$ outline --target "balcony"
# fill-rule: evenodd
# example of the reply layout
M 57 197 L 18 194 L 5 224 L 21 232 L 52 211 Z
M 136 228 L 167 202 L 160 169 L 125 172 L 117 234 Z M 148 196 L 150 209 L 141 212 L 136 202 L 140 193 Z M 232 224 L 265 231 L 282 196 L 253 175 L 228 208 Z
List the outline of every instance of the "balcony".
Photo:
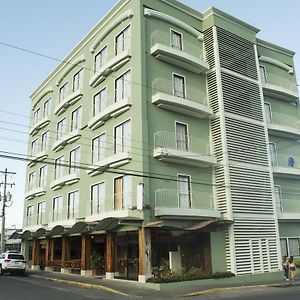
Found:
M 79 207 L 75 207 L 70 210 L 66 207 L 62 207 L 57 209 L 52 209 L 49 213 L 48 219 L 49 221 L 49 227 L 53 227 L 57 225 L 68 226 L 73 226 L 76 222 L 76 221 L 79 217 Z
M 284 178 L 300 178 L 300 157 L 286 155 L 284 154 L 276 154 L 276 159 L 272 160 L 273 172 L 274 176 Z
M 280 202 L 279 204 L 278 202 L 277 209 L 278 219 L 283 220 L 295 220 L 299 221 L 300 217 L 300 201 L 296 199 L 295 199 L 284 198 L 279 200 Z
M 215 207 L 212 195 L 208 193 L 202 192 L 191 192 L 187 195 L 180 194 L 178 190 L 174 189 L 160 189 L 155 191 L 155 216 L 159 217 L 178 218 L 176 217 L 195 218 L 201 218 L 205 219 L 210 218 L 220 218 L 221 215 Z
M 131 97 L 127 96 L 126 97 L 118 99 L 112 99 L 108 100 L 104 108 L 89 120 L 88 125 L 88 127 L 94 130 L 103 125 L 108 120 L 114 117 L 116 117 L 128 110 L 129 110 L 132 104 Z
M 46 150 L 44 150 L 39 152 L 35 154 L 33 154 L 30 158 L 30 162 L 28 164 L 29 167 L 31 167 L 44 160 L 48 157 L 48 153 L 47 155 Z
M 78 129 L 77 129 L 65 134 L 63 134 L 52 146 L 52 150 L 56 152 L 62 149 L 68 144 L 70 144 L 74 142 L 80 138 L 81 136 L 80 130 Z
M 74 92 L 61 101 L 60 101 L 56 107 L 54 112 L 57 116 L 61 114 L 70 106 L 77 102 L 83 95 L 81 90 L 78 90 Z
M 131 56 L 131 50 L 127 49 L 117 55 L 113 54 L 115 53 L 110 53 L 111 55 L 107 58 L 107 62 L 97 71 L 95 73 L 91 78 L 89 82 L 89 86 L 96 87 L 99 83 L 103 82 L 106 78 L 108 76 L 113 72 L 119 69 L 120 68 L 130 60 Z
M 50 187 L 52 190 L 56 190 L 60 189 L 64 186 L 67 185 L 71 185 L 78 182 L 80 178 L 80 170 L 76 170 L 71 172 L 70 171 L 68 167 L 63 167 L 63 171 L 60 177 L 57 178 L 50 183 Z
M 40 130 L 47 126 L 50 122 L 50 120 L 49 116 L 44 116 L 44 117 L 38 120 L 30 129 L 29 133 L 30 135 L 34 135 L 38 133 L 39 131 Z
M 93 163 L 86 172 L 91 176 L 95 176 L 100 174 L 104 172 L 106 169 L 111 168 L 119 167 L 124 165 L 130 162 L 132 158 L 131 152 L 131 148 L 127 146 L 125 150 L 123 151 L 119 151 L 115 152 L 113 146 L 112 148 L 112 144 L 107 144 L 107 146 L 101 154 L 101 159 L 98 161 L 93 162 Z
M 30 189 L 30 190 L 25 193 L 25 198 L 28 200 L 32 199 L 32 198 L 41 196 L 45 194 L 46 192 L 46 187 L 44 186 L 43 186 L 36 188 L 34 187 Z
M 267 75 L 266 73 L 266 81 L 262 83 L 263 90 L 265 95 L 272 97 L 279 98 L 286 101 L 290 101 L 297 100 L 299 96 L 298 94 L 297 85 L 293 80 L 286 78 L 273 74 L 268 73 Z
M 91 222 L 108 218 L 134 218 L 143 219 L 143 212 L 136 209 L 136 193 L 129 192 L 125 192 L 120 194 L 116 195 L 115 194 L 105 195 L 103 199 L 100 200 L 100 204 L 99 202 L 92 203 L 88 203 L 87 208 L 87 215 L 85 219 L 87 222 Z M 116 199 L 118 199 L 118 204 L 116 203 Z
M 299 119 L 285 114 L 274 112 L 272 112 L 272 114 L 271 123 L 268 123 L 268 127 L 269 133 L 270 133 L 277 136 L 291 138 L 299 139 L 300 137 L 300 121 Z
M 182 41 L 183 47 L 183 51 L 178 48 L 170 46 L 170 34 L 168 33 L 157 30 L 152 34 L 151 39 L 151 48 L 150 53 L 156 58 L 160 60 L 174 65 L 185 69 L 192 72 L 199 74 L 209 69 L 209 65 L 205 61 L 203 57 L 203 43 L 195 38 L 195 40 L 193 43 L 185 40 Z
M 158 159 L 164 162 L 194 166 L 195 167 L 209 167 L 217 163 L 216 157 L 210 154 L 210 150 L 209 143 L 205 140 L 195 137 L 191 136 L 178 137 L 175 133 L 169 132 L 161 131 L 154 134 L 154 144 L 153 157 Z
M 208 106 L 207 101 L 206 93 L 200 89 L 189 86 L 186 87 L 186 95 L 183 97 L 181 97 L 174 95 L 173 84 L 172 80 L 161 79 L 163 78 L 158 78 L 153 81 L 152 88 L 152 103 L 156 105 L 157 107 L 186 115 L 197 118 L 206 118 L 213 115 L 212 109 Z

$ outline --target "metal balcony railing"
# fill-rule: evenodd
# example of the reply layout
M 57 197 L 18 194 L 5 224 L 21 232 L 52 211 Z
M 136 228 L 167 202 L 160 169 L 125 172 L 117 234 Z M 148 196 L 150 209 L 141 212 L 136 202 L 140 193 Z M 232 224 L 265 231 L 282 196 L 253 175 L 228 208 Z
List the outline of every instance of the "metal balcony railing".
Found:
M 297 84 L 293 80 L 280 76 L 273 74 L 268 73 L 266 77 L 266 83 L 278 86 L 286 89 L 290 91 L 298 93 L 297 92 Z

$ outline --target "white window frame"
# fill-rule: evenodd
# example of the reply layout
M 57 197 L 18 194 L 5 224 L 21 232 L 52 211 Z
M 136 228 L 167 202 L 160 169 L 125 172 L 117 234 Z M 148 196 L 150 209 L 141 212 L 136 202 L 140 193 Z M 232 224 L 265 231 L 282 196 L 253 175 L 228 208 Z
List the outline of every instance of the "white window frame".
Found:
M 183 51 L 183 35 L 180 31 L 179 33 L 178 31 L 171 28 L 170 31 L 170 46 L 173 48 L 177 49 L 181 51 Z M 174 41 L 173 36 L 175 35 L 180 37 L 179 41 L 180 39 L 179 48 Z
M 72 174 L 77 172 L 78 168 L 77 168 L 80 164 L 80 146 L 78 146 L 70 151 L 69 156 L 69 174 Z
M 92 163 L 98 162 L 105 158 L 106 156 L 106 145 L 107 147 L 106 138 L 107 140 L 106 132 L 102 132 L 102 133 L 93 138 L 91 142 L 92 156 Z M 103 140 L 101 142 L 101 138 L 102 136 Z
M 67 118 L 65 116 L 64 118 L 60 120 L 57 124 L 56 129 L 57 127 L 57 140 L 60 140 L 66 133 L 67 122 Z
M 105 202 L 105 191 L 106 193 L 105 181 L 102 181 L 91 185 L 90 190 L 90 214 L 93 215 L 98 214 L 104 211 L 105 207 L 104 208 Z M 104 188 L 101 190 L 100 186 Z M 97 195 L 96 196 L 96 197 L 93 196 Z
M 47 165 L 44 165 L 40 167 L 39 172 L 39 187 L 46 187 L 47 183 L 47 179 L 48 167 Z
M 108 51 L 108 46 L 106 45 L 95 55 L 94 60 L 94 73 L 96 73 L 107 63 Z
M 192 208 L 192 191 L 191 176 L 187 174 L 178 173 L 177 176 L 177 182 L 178 200 L 178 207 L 181 208 Z M 188 193 L 183 193 L 183 191 L 181 189 L 181 184 L 182 182 L 187 183 Z M 181 196 L 185 196 L 187 197 L 188 205 L 182 205 L 182 201 Z M 183 181 L 179 179 L 181 178 L 186 178 L 187 180 L 188 181 Z M 186 201 L 186 199 L 182 199 L 185 201 Z
M 74 92 L 82 89 L 83 81 L 83 68 L 82 68 L 76 72 L 73 77 L 72 84 L 72 91 Z
M 38 144 L 38 139 L 36 139 L 32 141 L 31 144 L 31 155 L 34 156 L 39 152 L 38 149 L 39 145 Z
M 28 190 L 31 191 L 34 189 L 35 189 L 36 185 L 36 171 L 32 171 L 34 172 L 29 173 L 28 178 Z
M 107 107 L 107 87 L 103 87 L 98 93 L 93 96 L 93 116 L 95 116 L 102 111 Z
M 52 203 L 52 220 L 53 222 L 58 221 L 62 219 L 63 201 L 63 196 L 61 195 L 57 195 L 57 196 L 53 198 Z M 56 205 L 57 204 L 59 205 Z
M 277 160 L 277 156 L 276 143 L 272 142 L 269 142 L 268 146 L 269 148 L 270 158 L 272 167 L 273 166 L 277 166 L 278 164 Z M 272 153 L 274 153 L 273 157 L 272 154 Z M 270 148 L 273 147 L 273 149 Z
M 77 130 L 81 128 L 82 112 L 82 106 L 78 106 L 75 110 L 72 111 L 71 118 L 71 132 Z
M 67 219 L 74 219 L 77 217 L 79 209 L 79 204 L 80 194 L 79 190 L 76 190 L 68 193 L 67 204 Z
M 50 116 L 50 105 L 51 97 L 49 98 L 44 102 L 43 107 L 43 117 L 47 117 Z
M 263 65 L 259 65 L 260 77 L 260 79 L 263 84 L 267 82 L 267 76 L 266 67 Z
M 128 152 L 131 148 L 132 128 L 132 122 L 130 118 L 118 124 L 114 127 L 114 154 Z M 130 124 L 128 126 L 128 135 L 125 131 L 124 133 L 124 128 L 125 130 L 127 129 L 123 126 L 126 124 Z M 119 137 L 118 128 L 121 128 L 122 130 L 121 134 Z
M 185 99 L 186 97 L 186 80 L 185 76 L 182 75 L 177 73 L 172 73 L 172 78 L 173 94 L 174 96 L 179 97 Z M 181 85 L 183 86 L 182 90 L 180 89 L 181 90 L 176 89 L 176 78 L 178 78 L 182 79 L 183 84 Z
M 127 50 L 130 50 L 131 48 L 131 24 L 129 24 L 119 32 L 115 37 L 115 55 L 118 55 Z M 119 39 L 120 37 L 120 41 Z M 121 42 L 121 46 L 120 44 Z
M 48 145 L 49 134 L 49 130 L 45 131 L 41 136 L 41 151 L 47 151 Z
M 39 108 L 37 108 L 34 112 L 33 114 L 34 124 L 36 124 L 40 119 L 41 109 Z
M 54 173 L 54 179 L 58 179 L 63 177 L 64 175 L 64 171 L 65 165 L 64 167 L 65 162 L 64 159 L 64 155 L 61 156 L 56 159 L 55 158 Z
M 276 207 L 280 210 L 281 213 L 283 210 L 282 199 L 282 195 L 281 186 L 279 185 L 274 185 L 274 194 L 276 203 Z
M 122 188 L 121 197 L 122 205 L 122 209 L 131 208 L 132 200 L 132 176 L 130 175 L 124 175 L 122 176 L 115 176 L 113 179 L 113 190 L 114 194 L 113 201 L 113 208 L 115 211 L 115 199 L 116 195 L 115 188 L 115 182 L 116 180 L 121 178 L 122 180 Z
M 38 226 L 40 224 L 42 224 L 40 225 L 45 224 L 46 205 L 46 201 L 41 201 L 37 203 L 37 222 Z M 42 212 L 41 210 L 42 207 Z
M 299 257 L 300 255 L 300 250 L 298 247 L 298 252 L 297 254 L 293 253 L 291 253 L 290 245 L 289 240 L 296 239 L 298 240 L 299 247 L 300 245 L 300 237 L 292 236 L 289 237 L 280 237 L 280 245 L 282 240 L 285 240 L 286 245 L 287 249 L 287 251 L 288 253 L 282 253 L 282 255 L 287 255 L 288 257 L 290 256 Z M 282 249 L 280 250 L 283 252 Z
M 267 123 L 270 124 L 272 123 L 272 116 L 271 103 L 267 102 L 264 102 L 264 108 L 266 120 Z
M 129 69 L 117 78 L 115 80 L 115 86 L 114 84 L 115 90 L 115 102 L 118 102 L 125 99 L 131 98 L 131 69 Z
M 189 141 L 189 127 L 187 123 L 182 122 L 178 121 L 175 121 L 175 133 L 176 149 L 182 151 L 189 151 L 190 144 Z M 179 134 L 177 130 L 177 125 L 181 125 L 185 127 L 186 131 L 186 133 L 184 139 L 185 140 L 179 140 Z
M 65 83 L 60 87 L 59 92 L 59 103 L 60 103 L 65 100 L 68 96 L 69 90 L 69 85 L 67 81 L 66 83 Z

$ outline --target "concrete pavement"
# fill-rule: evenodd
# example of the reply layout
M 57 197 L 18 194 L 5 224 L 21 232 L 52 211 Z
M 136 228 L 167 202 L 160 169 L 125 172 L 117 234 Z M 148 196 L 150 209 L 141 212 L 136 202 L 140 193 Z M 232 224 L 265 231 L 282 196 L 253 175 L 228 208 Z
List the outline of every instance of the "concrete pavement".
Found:
M 100 277 L 87 277 L 71 274 L 62 274 L 57 272 L 35 271 L 28 271 L 28 275 L 32 277 L 36 277 L 62 284 L 72 285 L 84 288 L 91 288 L 101 290 L 122 296 L 134 297 L 155 296 L 170 298 L 180 297 L 195 296 L 215 292 L 220 292 L 231 291 L 235 289 L 274 287 L 282 288 L 300 284 L 300 280 L 290 281 L 285 281 L 282 276 L 282 272 L 276 272 L 252 275 L 248 275 L 219 279 L 213 279 L 190 281 L 170 283 L 161 284 L 145 283 L 141 283 L 134 281 L 123 280 L 113 279 L 115 280 L 103 279 Z

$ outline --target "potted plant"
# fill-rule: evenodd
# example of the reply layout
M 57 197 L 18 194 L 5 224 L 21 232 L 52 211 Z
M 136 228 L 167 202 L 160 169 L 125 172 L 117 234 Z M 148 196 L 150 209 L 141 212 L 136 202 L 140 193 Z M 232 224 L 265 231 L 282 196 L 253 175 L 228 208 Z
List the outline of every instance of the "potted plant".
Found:
M 94 275 L 98 275 L 101 267 L 103 263 L 103 259 L 102 256 L 95 251 L 94 250 L 90 257 L 90 265 L 92 269 L 92 274 Z

